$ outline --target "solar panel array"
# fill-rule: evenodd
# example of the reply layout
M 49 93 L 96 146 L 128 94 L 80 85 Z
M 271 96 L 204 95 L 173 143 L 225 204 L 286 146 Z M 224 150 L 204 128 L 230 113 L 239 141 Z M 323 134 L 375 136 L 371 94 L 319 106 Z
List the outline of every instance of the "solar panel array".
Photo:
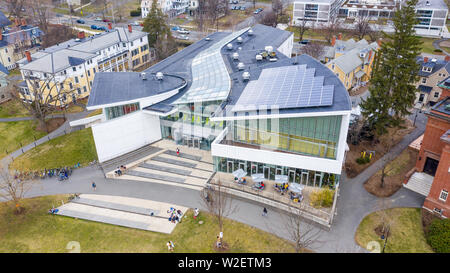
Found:
M 177 104 L 217 100 L 223 100 L 227 98 L 231 88 L 231 84 L 229 75 L 227 69 L 220 51 L 222 47 L 226 45 L 244 33 L 248 28 L 232 33 L 210 47 L 198 54 L 192 61 L 191 67 L 192 69 L 192 84 L 188 91 L 184 95 L 173 103 Z
M 232 111 L 252 111 L 260 109 L 263 106 L 276 106 L 280 109 L 308 107 L 323 106 L 333 105 L 334 85 L 323 85 L 324 80 L 324 76 L 315 76 L 315 68 L 309 68 L 305 65 L 296 65 L 294 66 L 286 66 L 274 68 L 263 69 L 258 80 L 250 81 L 243 91 Z

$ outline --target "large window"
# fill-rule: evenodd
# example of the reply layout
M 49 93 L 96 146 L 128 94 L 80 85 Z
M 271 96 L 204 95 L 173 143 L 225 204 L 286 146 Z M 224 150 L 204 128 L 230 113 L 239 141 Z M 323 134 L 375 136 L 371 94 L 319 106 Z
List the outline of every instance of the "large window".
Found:
M 118 106 L 113 107 L 109 107 L 105 108 L 105 111 L 107 119 L 112 119 L 131 113 L 139 110 L 140 108 L 139 103 L 135 103 L 133 104 L 129 104 Z
M 321 117 L 312 117 L 292 118 L 265 120 L 255 120 L 235 121 L 231 123 L 232 129 L 232 141 L 249 144 L 253 144 L 264 148 L 284 151 L 329 158 L 336 158 L 337 145 L 339 138 L 341 120 L 342 116 L 325 116 Z

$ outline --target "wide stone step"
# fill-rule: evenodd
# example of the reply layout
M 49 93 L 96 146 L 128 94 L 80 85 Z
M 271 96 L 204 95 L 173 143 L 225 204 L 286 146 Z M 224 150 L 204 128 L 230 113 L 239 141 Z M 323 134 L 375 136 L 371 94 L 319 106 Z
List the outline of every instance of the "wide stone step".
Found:
M 191 174 L 191 171 L 190 171 L 183 169 L 172 168 L 170 167 L 157 165 L 149 163 L 142 163 L 137 166 L 148 169 L 155 170 L 182 175 L 187 176 Z
M 192 162 L 187 162 L 179 160 L 177 160 L 169 158 L 158 156 L 154 156 L 156 157 L 152 157 L 151 160 L 162 162 L 174 165 L 178 165 L 191 168 L 195 168 L 197 164 L 191 163 Z
M 132 170 L 128 170 L 126 174 L 128 175 L 141 177 L 159 180 L 171 182 L 180 183 L 184 183 L 185 181 L 185 179 L 179 177 L 175 177 L 160 175 L 161 174 L 148 173 Z
M 422 173 L 417 173 L 417 172 L 412 175 L 407 184 L 404 185 L 405 188 L 407 188 L 424 196 L 428 196 L 429 193 L 431 188 L 432 183 L 434 178 L 432 176 Z
M 122 204 L 110 202 L 108 202 L 100 200 L 96 200 L 80 197 L 81 198 L 74 199 L 70 202 L 75 203 L 89 205 L 97 207 L 110 209 L 127 212 L 145 215 L 149 215 L 158 216 L 160 212 L 159 211 L 146 208 L 133 206 Z
M 203 158 L 201 156 L 197 156 L 185 153 L 180 152 L 179 158 L 180 157 L 185 158 L 197 161 L 199 161 Z M 176 152 L 177 151 L 167 150 L 162 153 L 174 156 L 178 156 Z

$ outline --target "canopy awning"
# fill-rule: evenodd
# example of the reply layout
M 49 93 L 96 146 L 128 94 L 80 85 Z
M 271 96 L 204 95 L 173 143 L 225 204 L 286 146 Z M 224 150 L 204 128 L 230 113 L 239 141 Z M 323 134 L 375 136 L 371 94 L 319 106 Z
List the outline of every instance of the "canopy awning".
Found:
M 275 181 L 279 183 L 287 183 L 288 181 L 288 176 L 286 175 L 275 175 Z
M 302 188 L 303 190 L 304 186 L 297 183 L 290 183 L 289 186 L 289 190 L 293 191 L 291 192 L 300 193 L 301 195 L 302 191 Z
M 358 79 L 362 78 L 363 75 L 364 77 L 365 73 L 365 72 L 361 70 L 355 73 L 355 77 Z
M 247 171 L 246 173 L 243 169 L 239 169 L 237 170 L 232 173 L 234 176 L 235 177 L 239 179 L 241 179 L 241 178 L 246 176 L 247 175 Z

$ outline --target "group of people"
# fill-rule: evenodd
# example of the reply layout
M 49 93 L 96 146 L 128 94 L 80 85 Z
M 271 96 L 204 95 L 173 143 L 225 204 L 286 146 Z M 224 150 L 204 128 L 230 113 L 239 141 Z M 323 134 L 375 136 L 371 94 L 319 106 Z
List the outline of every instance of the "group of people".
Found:
M 240 179 L 236 177 L 235 176 L 235 181 L 239 184 L 246 184 L 247 182 L 246 178 L 244 177 L 240 178 Z
M 117 171 L 116 169 L 115 173 L 118 177 L 119 176 L 120 176 L 125 172 L 126 168 L 124 165 L 119 166 L 121 167 L 117 167 Z
M 58 176 L 59 181 L 67 180 L 69 175 L 70 175 L 72 171 L 70 170 L 72 169 L 70 169 L 66 167 L 67 168 L 63 168 L 59 171 Z
M 288 183 L 281 183 L 283 184 L 276 183 L 274 187 L 275 187 L 275 189 L 283 195 L 288 191 L 289 187 Z
M 256 183 L 253 185 L 253 189 L 254 188 L 258 190 L 263 190 L 265 189 L 265 185 L 264 182 L 258 182 L 260 183 Z
M 295 202 L 301 202 L 303 199 L 303 195 L 301 194 L 290 192 L 290 199 Z
M 168 220 L 173 223 L 180 222 L 181 222 L 182 216 L 182 211 L 180 210 L 176 210 L 176 209 L 172 207 L 166 212 L 171 215 L 169 216 Z

